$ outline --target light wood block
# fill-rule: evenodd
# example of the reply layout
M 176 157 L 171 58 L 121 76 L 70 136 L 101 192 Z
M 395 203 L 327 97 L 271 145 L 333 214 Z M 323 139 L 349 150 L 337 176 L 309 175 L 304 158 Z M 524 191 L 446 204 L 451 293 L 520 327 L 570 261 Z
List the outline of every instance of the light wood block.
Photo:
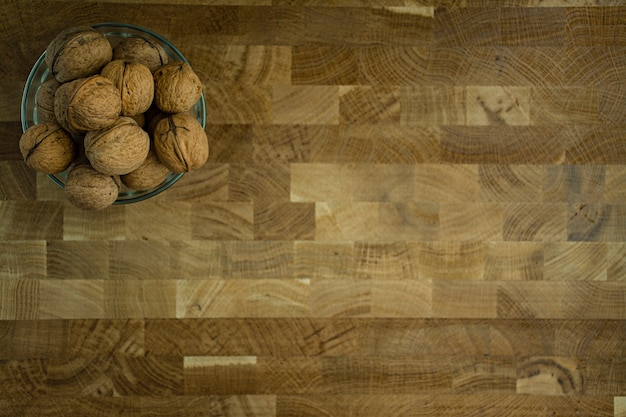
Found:
M 46 266 L 47 249 L 45 241 L 38 241 L 0 241 L 0 278 L 5 281 L 24 279 L 43 279 L 48 273 Z
M 275 86 L 272 91 L 272 122 L 275 124 L 320 124 L 331 125 L 339 123 L 339 114 L 340 102 L 339 89 L 335 86 Z

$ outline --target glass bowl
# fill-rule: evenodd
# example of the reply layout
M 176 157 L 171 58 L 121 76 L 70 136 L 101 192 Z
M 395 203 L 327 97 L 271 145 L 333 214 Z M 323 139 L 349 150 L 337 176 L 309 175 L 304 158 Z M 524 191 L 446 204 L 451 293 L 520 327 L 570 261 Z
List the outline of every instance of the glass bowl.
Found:
M 156 42 L 162 46 L 171 61 L 181 61 L 188 62 L 181 52 L 171 43 L 160 35 L 148 29 L 131 24 L 111 22 L 90 25 L 96 30 L 104 34 L 110 42 L 113 48 L 122 40 L 127 37 L 140 36 Z M 45 50 L 32 68 L 27 79 L 23 93 L 21 107 L 21 114 L 22 130 L 25 131 L 30 127 L 39 123 L 36 106 L 36 94 L 42 83 L 52 78 L 45 63 Z M 145 200 L 158 194 L 167 189 L 179 180 L 185 173 L 170 173 L 160 185 L 154 188 L 145 190 L 134 190 L 123 186 L 114 204 L 124 204 L 133 203 Z M 201 97 L 189 112 L 201 123 L 202 127 L 206 128 L 206 105 L 203 93 Z M 49 174 L 48 177 L 55 183 L 63 188 L 67 177 L 67 171 L 57 174 Z

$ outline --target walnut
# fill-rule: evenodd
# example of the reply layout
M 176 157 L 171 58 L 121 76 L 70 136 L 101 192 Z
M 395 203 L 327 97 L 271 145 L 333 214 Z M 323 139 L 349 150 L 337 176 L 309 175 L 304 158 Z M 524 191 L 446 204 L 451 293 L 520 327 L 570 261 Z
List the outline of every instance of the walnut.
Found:
M 36 94 L 36 104 L 38 119 L 39 122 L 57 122 L 54 111 L 54 101 L 55 93 L 60 84 L 56 79 L 52 78 L 41 84 Z
M 79 164 L 72 167 L 65 183 L 64 191 L 67 198 L 72 204 L 79 208 L 87 210 L 97 210 L 105 208 L 113 204 L 118 197 L 121 184 L 117 177 L 100 173 L 88 164 Z
M 147 156 L 150 148 L 150 137 L 131 117 L 122 116 L 117 119 L 113 125 L 101 130 L 88 132 L 84 141 L 86 155 L 94 168 L 100 172 L 111 175 L 119 175 L 126 174 L 138 168 L 143 162 Z
M 209 147 L 206 133 L 198 121 L 188 113 L 178 113 L 169 115 L 157 123 L 154 133 L 154 147 L 158 157 L 171 171 L 176 173 L 185 172 L 199 168 L 205 163 L 208 158 Z
M 170 171 L 158 158 L 156 154 L 153 150 L 150 150 L 147 157 L 139 168 L 121 177 L 122 182 L 131 189 L 140 190 L 146 190 L 156 187 L 162 183 L 170 173 Z
M 181 113 L 187 111 L 200 99 L 202 92 L 202 83 L 191 67 L 186 63 L 181 61 L 168 64 L 162 66 L 154 73 L 155 91 L 155 95 L 154 100 L 157 107 L 167 113 Z
M 154 93 L 154 81 L 153 76 L 149 68 L 142 64 L 120 60 L 113 60 L 106 65 L 102 70 L 101 75 L 110 79 L 120 92 L 121 103 L 122 109 L 121 114 L 127 116 L 134 116 L 145 112 L 152 104 Z
M 161 45 L 153 41 L 147 39 L 140 36 L 124 38 L 113 50 L 113 59 L 118 60 L 118 59 L 140 63 L 149 68 L 151 72 L 155 71 L 161 66 L 168 63 L 168 57 Z
M 112 59 L 112 48 L 107 38 L 102 34 L 88 26 L 79 26 L 66 29 L 57 35 L 47 48 L 45 58 L 46 63 L 51 74 L 61 83 L 80 78 L 84 78 L 98 73 L 102 67 Z
M 54 174 L 59 173 L 67 169 L 76 155 L 76 146 L 70 135 L 55 122 L 45 122 L 31 127 L 23 133 L 20 139 L 19 144 L 20 151 L 27 165 L 37 171 L 48 174 Z
M 59 124 L 71 133 L 78 133 L 106 128 L 114 123 L 121 111 L 121 104 L 120 93 L 111 80 L 100 75 L 95 75 L 88 78 L 83 78 L 62 84 L 58 89 L 55 95 L 55 114 Z

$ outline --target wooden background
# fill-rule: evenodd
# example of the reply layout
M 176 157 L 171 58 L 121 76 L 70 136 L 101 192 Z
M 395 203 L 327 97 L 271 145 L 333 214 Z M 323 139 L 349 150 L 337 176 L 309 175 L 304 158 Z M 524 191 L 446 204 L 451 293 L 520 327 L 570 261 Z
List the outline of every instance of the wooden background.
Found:
M 0 416 L 420 416 L 626 416 L 626 3 L 618 0 L 256 0 L 34 1 L 0 0 L 0 209 Z M 51 39 L 66 26 L 107 21 L 141 24 L 169 38 L 186 55 L 203 82 L 208 106 L 209 163 L 157 197 L 139 204 L 113 207 L 101 212 L 83 212 L 69 205 L 56 185 L 25 167 L 18 152 L 20 97 L 29 70 Z

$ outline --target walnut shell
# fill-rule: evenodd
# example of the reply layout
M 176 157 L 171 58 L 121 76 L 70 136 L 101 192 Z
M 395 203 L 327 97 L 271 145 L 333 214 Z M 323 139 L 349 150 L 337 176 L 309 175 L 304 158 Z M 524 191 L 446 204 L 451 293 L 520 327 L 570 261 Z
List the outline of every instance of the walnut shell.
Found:
M 39 123 L 46 122 L 57 122 L 54 110 L 54 99 L 56 91 L 61 84 L 56 79 L 52 78 L 41 84 L 36 94 L 36 104 L 38 119 Z
M 103 129 L 113 124 L 117 119 L 121 111 L 121 104 L 120 93 L 111 80 L 101 75 L 95 75 L 88 78 L 83 78 L 62 84 L 56 91 L 54 107 L 56 118 L 60 125 L 71 133 L 83 133 L 87 131 Z
M 20 151 L 27 165 L 39 172 L 50 174 L 55 174 L 64 171 L 69 166 L 76 155 L 76 146 L 69 133 L 64 130 L 56 122 L 45 122 L 31 127 L 23 133 L 20 139 L 19 144 Z
M 157 123 L 154 133 L 154 147 L 158 157 L 171 171 L 176 173 L 185 172 L 199 168 L 207 161 L 209 149 L 207 136 L 204 130 L 198 121 L 188 113 L 178 113 L 169 115 Z
M 110 175 L 119 175 L 126 174 L 138 168 L 147 157 L 150 147 L 150 139 L 148 134 L 138 126 L 135 120 L 129 117 L 122 116 L 118 118 L 113 125 L 101 130 L 88 132 L 84 141 L 86 155 L 93 167 L 99 172 Z
M 121 181 L 127 186 L 132 189 L 139 190 L 146 190 L 156 187 L 162 183 L 170 173 L 170 171 L 158 158 L 156 154 L 153 150 L 150 150 L 147 157 L 139 168 L 125 175 L 121 175 Z
M 47 47 L 45 61 L 52 75 L 61 83 L 80 78 L 84 78 L 98 73 L 102 67 L 112 59 L 112 48 L 110 43 L 104 35 L 88 26 L 78 26 L 66 29 L 59 33 Z
M 119 195 L 120 185 L 119 178 L 98 172 L 94 168 L 87 164 L 79 164 L 71 168 L 65 183 L 64 192 L 68 200 L 77 207 L 86 210 L 99 210 L 107 207 L 113 204 Z
M 106 65 L 102 70 L 101 75 L 110 79 L 120 92 L 121 106 L 121 114 L 127 116 L 134 116 L 142 113 L 148 110 L 152 103 L 154 94 L 154 81 L 152 73 L 149 68 L 142 64 L 120 60 L 113 60 Z
M 154 73 L 155 91 L 154 102 L 159 109 L 167 113 L 181 113 L 187 111 L 200 99 L 202 92 L 202 83 L 189 64 L 181 61 L 168 64 L 162 66 Z
M 168 63 L 168 56 L 160 44 L 140 36 L 124 38 L 113 50 L 113 59 L 117 60 L 119 59 L 127 61 L 140 63 L 149 68 L 151 72 L 155 71 L 161 66 Z

